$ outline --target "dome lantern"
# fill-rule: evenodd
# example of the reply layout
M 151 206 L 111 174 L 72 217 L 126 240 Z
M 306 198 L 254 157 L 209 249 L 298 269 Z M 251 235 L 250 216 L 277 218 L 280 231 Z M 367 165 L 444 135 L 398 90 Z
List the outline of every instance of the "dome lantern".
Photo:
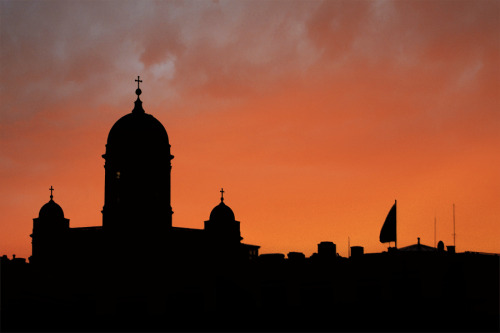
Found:
M 144 109 L 142 107 L 142 101 L 141 101 L 139 96 L 141 95 L 142 91 L 140 88 L 140 83 L 144 81 L 140 80 L 140 76 L 137 76 L 139 77 L 135 80 L 138 84 L 138 86 L 135 92 L 136 92 L 137 96 L 137 100 L 134 102 L 135 106 L 132 112 L 135 113 L 145 113 Z

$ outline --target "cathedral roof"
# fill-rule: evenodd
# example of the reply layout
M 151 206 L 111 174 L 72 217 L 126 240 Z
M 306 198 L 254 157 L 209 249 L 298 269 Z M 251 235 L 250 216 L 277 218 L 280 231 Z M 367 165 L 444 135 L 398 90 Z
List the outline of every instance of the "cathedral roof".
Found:
M 213 221 L 228 221 L 232 222 L 235 221 L 235 216 L 231 208 L 224 203 L 224 200 L 223 195 L 224 191 L 222 189 L 221 191 L 222 195 L 220 204 L 213 208 L 213 209 L 210 214 L 210 220 Z
M 132 112 L 122 117 L 114 124 L 109 133 L 107 143 L 107 148 L 112 147 L 122 148 L 126 150 L 133 149 L 133 147 L 139 147 L 140 149 L 157 147 L 161 148 L 165 147 L 169 147 L 169 142 L 167 133 L 163 125 L 153 116 L 145 112 L 142 106 L 142 102 L 139 97 L 141 90 L 136 89 L 137 98 L 134 108 Z

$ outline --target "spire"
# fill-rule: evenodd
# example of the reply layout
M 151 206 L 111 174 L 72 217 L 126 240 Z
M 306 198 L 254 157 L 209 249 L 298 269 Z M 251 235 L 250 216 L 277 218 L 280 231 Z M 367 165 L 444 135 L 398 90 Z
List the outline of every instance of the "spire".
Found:
M 50 198 L 51 202 L 53 199 L 53 190 L 54 190 L 52 186 L 51 186 L 49 190 L 50 190 L 51 193 Z
M 136 89 L 137 99 L 134 103 L 135 103 L 135 106 L 132 112 L 134 113 L 138 112 L 139 113 L 145 113 L 145 112 L 142 107 L 142 102 L 139 97 L 142 92 L 142 91 L 140 88 L 140 83 L 144 82 L 141 80 L 139 75 L 138 78 L 134 81 L 138 83 L 138 88 Z
M 224 196 L 223 198 L 224 191 L 222 187 L 220 193 L 221 191 L 221 202 L 225 201 L 224 200 Z

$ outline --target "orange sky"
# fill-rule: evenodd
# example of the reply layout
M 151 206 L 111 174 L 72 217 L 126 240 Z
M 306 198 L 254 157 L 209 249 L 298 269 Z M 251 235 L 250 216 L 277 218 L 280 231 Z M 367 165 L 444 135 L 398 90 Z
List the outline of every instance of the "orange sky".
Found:
M 173 153 L 172 186 L 173 225 L 200 229 L 219 199 L 221 186 L 225 188 L 225 200 L 241 223 L 243 242 L 261 245 L 261 253 L 300 251 L 311 256 L 320 241 L 334 241 L 340 254 L 347 256 L 347 240 L 365 247 L 365 252 L 380 252 L 388 247 L 378 241 L 380 229 L 394 199 L 398 199 L 398 247 L 414 244 L 419 236 L 423 244 L 434 244 L 434 217 L 437 221 L 437 239 L 453 245 L 453 202 L 456 206 L 456 249 L 500 253 L 500 1 L 227 1 L 1 1 L 0 22 L 1 87 L 0 134 L 0 254 L 30 256 L 32 220 L 49 197 L 49 186 L 55 186 L 54 200 L 61 205 L 72 227 L 100 225 L 104 194 L 104 159 L 106 137 L 114 122 L 133 109 L 136 76 L 143 78 L 143 108 L 163 123 L 169 135 Z

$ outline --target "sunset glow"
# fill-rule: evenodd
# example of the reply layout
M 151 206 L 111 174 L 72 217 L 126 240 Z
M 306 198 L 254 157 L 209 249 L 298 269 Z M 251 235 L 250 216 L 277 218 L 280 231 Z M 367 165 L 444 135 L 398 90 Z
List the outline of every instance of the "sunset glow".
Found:
M 172 148 L 172 201 L 174 226 L 202 229 L 213 207 L 219 203 L 222 186 L 226 204 L 233 209 L 245 243 L 261 245 L 260 253 L 301 251 L 309 257 L 321 241 L 334 241 L 340 255 L 347 256 L 348 236 L 352 245 L 365 246 L 365 252 L 382 252 L 388 247 L 378 239 L 381 226 L 396 198 L 398 202 L 398 247 L 414 244 L 419 236 L 422 243 L 434 247 L 434 224 L 437 220 L 437 240 L 453 246 L 453 207 L 455 203 L 457 251 L 500 252 L 500 1 L 239 1 L 0 1 L 1 108 L 0 113 L 0 253 L 27 258 L 31 255 L 30 233 L 40 208 L 49 200 L 50 186 L 71 227 L 101 226 L 104 199 L 104 172 L 102 156 L 111 125 L 133 109 L 137 75 L 141 75 L 143 108 L 166 126 Z

